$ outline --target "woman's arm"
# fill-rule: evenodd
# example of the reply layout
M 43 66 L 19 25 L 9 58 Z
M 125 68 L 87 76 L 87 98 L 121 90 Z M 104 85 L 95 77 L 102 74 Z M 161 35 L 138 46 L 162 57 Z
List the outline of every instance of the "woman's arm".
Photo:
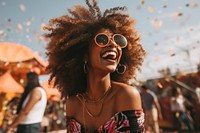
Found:
M 9 128 L 12 128 L 10 129 L 17 127 L 18 124 L 23 120 L 24 120 L 27 115 L 36 103 L 40 100 L 42 95 L 40 91 L 36 89 L 34 89 L 31 93 L 30 98 L 27 103 L 25 107 L 19 112 L 19 115 L 18 115 L 10 126 Z
M 160 105 L 157 97 L 155 98 L 154 99 L 154 104 L 158 112 L 158 116 L 159 120 L 163 120 L 163 118 Z

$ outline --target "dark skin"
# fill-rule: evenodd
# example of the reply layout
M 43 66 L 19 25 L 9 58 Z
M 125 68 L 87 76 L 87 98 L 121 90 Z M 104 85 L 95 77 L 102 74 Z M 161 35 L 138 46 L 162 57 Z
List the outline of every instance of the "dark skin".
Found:
M 110 94 L 106 97 L 101 115 L 99 117 L 95 118 L 90 117 L 85 111 L 85 117 L 86 125 L 87 129 L 95 130 L 110 119 L 115 114 L 118 112 L 124 111 L 127 110 L 135 110 L 142 109 L 141 104 L 140 96 L 136 88 L 134 88 L 125 84 L 120 83 L 116 82 L 112 82 L 112 90 Z M 84 123 L 82 113 L 82 104 L 78 98 L 76 97 L 71 97 L 71 98 L 67 100 L 67 115 L 70 116 L 74 117 L 75 119 L 83 125 L 84 125 Z M 92 105 L 90 106 L 88 106 L 90 110 L 94 112 L 96 109 L 98 113 L 97 107 L 98 109 L 100 105 L 99 104 L 97 105 L 92 107 Z
M 97 117 L 90 117 L 86 111 L 84 111 L 84 117 L 83 115 L 83 106 L 82 101 L 75 96 L 71 97 L 67 100 L 66 106 L 66 110 L 67 116 L 70 116 L 76 119 L 81 124 L 86 126 L 88 132 L 92 132 L 97 129 L 106 122 L 118 112 L 129 110 L 137 110 L 142 109 L 141 100 L 140 95 L 136 88 L 123 83 L 111 81 L 110 77 L 110 73 L 114 72 L 120 60 L 122 54 L 122 50 L 112 39 L 108 46 L 102 48 L 93 43 L 89 48 L 89 52 L 86 56 L 86 61 L 88 62 L 87 83 L 88 87 L 87 90 L 87 94 L 82 94 L 86 99 L 88 95 L 91 99 L 98 99 L 104 95 L 108 90 L 111 85 L 111 90 L 105 98 L 104 100 L 103 107 L 101 114 Z M 93 114 L 97 114 L 100 111 L 101 105 L 100 101 L 95 103 L 86 103 L 88 108 Z M 112 60 L 101 58 L 107 51 L 112 51 L 116 53 L 116 59 Z M 108 35 L 108 36 L 112 36 L 114 33 L 107 29 L 101 29 L 98 33 L 104 33 Z

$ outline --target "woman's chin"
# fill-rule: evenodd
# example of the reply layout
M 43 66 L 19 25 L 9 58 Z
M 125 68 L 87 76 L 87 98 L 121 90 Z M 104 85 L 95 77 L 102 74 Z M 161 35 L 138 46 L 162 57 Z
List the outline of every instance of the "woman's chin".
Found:
M 110 67 L 112 66 L 108 67 L 108 72 L 111 73 L 115 72 L 116 68 L 117 67 Z

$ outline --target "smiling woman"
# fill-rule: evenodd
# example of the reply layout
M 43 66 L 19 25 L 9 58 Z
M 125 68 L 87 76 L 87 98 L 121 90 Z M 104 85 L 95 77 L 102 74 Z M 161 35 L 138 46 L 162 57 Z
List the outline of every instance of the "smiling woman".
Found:
M 72 132 L 124 132 L 128 131 L 133 132 L 144 132 L 144 114 L 141 105 L 141 100 L 140 95 L 136 88 L 128 85 L 128 80 L 136 76 L 135 72 L 141 66 L 145 52 L 140 43 L 140 38 L 137 32 L 134 28 L 135 20 L 125 12 L 126 7 L 117 7 L 108 9 L 102 14 L 95 0 L 91 3 L 87 0 L 85 1 L 89 8 L 89 10 L 79 4 L 73 8 L 68 10 L 69 14 L 50 20 L 49 25 L 44 28 L 50 32 L 45 35 L 50 41 L 47 46 L 47 55 L 49 63 L 47 69 L 51 74 L 50 80 L 55 80 L 54 85 L 61 91 L 63 96 L 67 99 L 66 107 L 67 111 L 67 131 Z M 82 110 L 80 113 L 80 106 Z

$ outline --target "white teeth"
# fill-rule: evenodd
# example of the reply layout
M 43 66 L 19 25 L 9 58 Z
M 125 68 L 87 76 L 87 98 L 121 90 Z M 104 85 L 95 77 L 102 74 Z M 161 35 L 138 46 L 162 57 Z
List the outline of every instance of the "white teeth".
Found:
M 111 52 L 106 52 L 101 56 L 104 58 L 108 56 L 109 55 L 113 56 L 113 58 L 116 58 L 117 57 L 116 52 L 110 51 Z

